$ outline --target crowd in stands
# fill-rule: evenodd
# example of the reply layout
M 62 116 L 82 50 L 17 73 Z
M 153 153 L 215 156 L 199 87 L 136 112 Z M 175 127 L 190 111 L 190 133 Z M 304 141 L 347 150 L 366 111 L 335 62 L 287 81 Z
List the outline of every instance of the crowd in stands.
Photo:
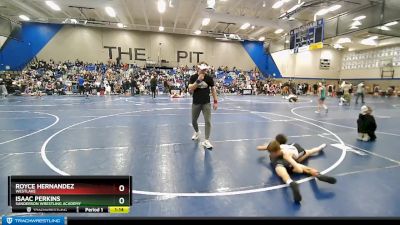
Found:
M 163 92 L 168 93 L 174 97 L 181 97 L 188 96 L 188 85 L 190 76 L 197 72 L 195 68 L 186 66 L 172 69 L 141 68 L 134 64 L 98 63 L 85 63 L 79 60 L 62 62 L 57 63 L 52 60 L 48 61 L 38 61 L 29 65 L 27 68 L 20 73 L 11 75 L 6 73 L 0 76 L 0 86 L 2 83 L 4 88 L 0 90 L 4 94 L 6 88 L 8 94 L 23 95 L 69 95 L 73 94 L 82 95 L 150 95 L 150 82 L 153 77 L 157 80 L 157 93 Z M 211 73 L 214 77 L 218 93 L 221 94 L 284 95 L 294 94 L 298 95 L 317 94 L 318 84 L 298 83 L 293 80 L 283 82 L 272 77 L 262 75 L 256 70 L 245 71 L 235 68 L 219 67 L 217 68 L 212 68 Z M 342 91 L 341 85 L 337 81 L 326 84 L 328 95 L 333 97 Z

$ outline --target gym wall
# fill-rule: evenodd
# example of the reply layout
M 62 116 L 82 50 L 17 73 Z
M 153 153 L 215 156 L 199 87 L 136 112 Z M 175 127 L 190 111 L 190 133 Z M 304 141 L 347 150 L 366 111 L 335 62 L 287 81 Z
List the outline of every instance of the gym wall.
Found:
M 8 37 L 0 36 L 0 50 L 5 42 L 6 42 L 7 38 Z
M 292 54 L 289 50 L 285 50 L 273 53 L 272 52 L 272 56 L 282 75 L 282 77 L 290 77 L 300 79 L 298 78 L 321 79 L 323 78 L 328 79 L 338 79 L 340 71 L 341 65 L 341 52 L 333 49 L 317 49 L 319 50 L 301 52 L 296 54 Z M 329 69 L 320 69 L 320 59 L 330 59 L 330 65 Z
M 371 68 L 369 69 L 363 69 L 345 70 L 341 70 L 339 79 L 340 78 L 343 79 L 381 79 L 381 69 L 379 68 Z M 394 78 L 399 79 L 400 79 L 400 67 L 395 67 L 394 72 L 395 70 L 394 77 Z
M 205 61 L 214 66 L 223 66 L 234 67 L 248 70 L 255 68 L 255 64 L 245 50 L 240 42 L 225 42 L 205 37 L 148 32 L 101 28 L 65 25 L 37 55 L 39 59 L 61 61 L 79 59 L 88 62 L 108 62 L 111 49 L 112 60 L 115 61 L 119 55 L 118 48 L 122 51 L 130 54 L 121 54 L 121 61 L 127 63 L 136 63 L 141 66 L 145 65 L 145 60 L 157 62 L 159 58 L 168 61 L 166 65 L 174 67 L 178 65 L 189 65 L 197 64 L 198 57 L 200 61 Z M 180 61 L 178 63 L 178 52 Z
M 353 69 L 345 69 L 342 65 L 345 52 L 332 49 L 326 48 L 312 51 L 308 51 L 295 54 L 290 53 L 289 49 L 273 53 L 272 56 L 279 70 L 284 78 L 294 78 L 299 79 L 303 78 L 308 79 L 345 79 L 350 80 L 355 79 L 376 80 L 381 79 L 381 68 Z M 330 69 L 320 69 L 320 59 L 330 59 Z M 394 74 L 395 82 L 399 82 L 400 76 L 400 67 L 395 65 L 394 69 L 395 73 Z
M 396 44 L 400 39 L 395 40 L 388 39 L 380 42 L 380 44 L 387 44 L 387 46 L 354 52 L 344 52 L 342 59 L 342 66 L 340 76 L 340 78 L 347 79 L 355 79 L 359 78 L 374 79 L 381 79 L 382 72 L 383 67 L 385 71 L 390 71 L 394 68 L 394 78 L 400 79 L 400 46 Z M 391 78 L 391 72 L 387 72 L 383 74 L 385 78 Z M 392 65 L 389 68 L 384 66 L 388 64 Z

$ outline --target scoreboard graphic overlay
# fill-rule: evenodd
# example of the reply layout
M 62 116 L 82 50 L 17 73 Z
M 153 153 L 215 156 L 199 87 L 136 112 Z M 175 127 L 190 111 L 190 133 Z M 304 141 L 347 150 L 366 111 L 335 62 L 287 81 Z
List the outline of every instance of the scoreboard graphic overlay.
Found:
M 12 207 L 12 212 L 19 213 L 113 213 L 125 213 L 129 212 L 129 208 L 132 204 L 132 200 L 131 193 L 132 193 L 131 176 L 8 176 L 8 188 L 9 192 L 8 199 L 8 204 Z
M 323 47 L 324 33 L 324 21 L 323 19 L 319 19 L 319 20 L 311 22 L 305 25 L 290 31 L 290 48 L 294 53 L 298 53 L 299 51 L 310 50 L 318 49 Z

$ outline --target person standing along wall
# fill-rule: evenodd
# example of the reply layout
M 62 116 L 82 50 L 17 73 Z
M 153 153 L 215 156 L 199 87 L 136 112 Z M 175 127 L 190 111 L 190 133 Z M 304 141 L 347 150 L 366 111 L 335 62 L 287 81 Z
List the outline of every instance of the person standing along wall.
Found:
M 5 98 L 8 94 L 5 83 L 4 79 L 0 78 L 0 94 L 2 98 Z
M 314 95 L 317 95 L 318 88 L 318 84 L 314 84 L 313 87 L 313 91 Z
M 316 113 L 320 113 L 321 106 L 322 107 L 324 108 L 326 113 L 328 113 L 328 108 L 325 104 L 324 102 L 326 98 L 326 88 L 321 82 L 317 85 L 319 86 L 318 89 L 318 95 L 319 97 L 317 111 L 314 112 Z
M 360 82 L 357 86 L 357 91 L 356 96 L 357 94 L 355 104 L 358 104 L 358 100 L 361 95 L 362 104 L 365 104 L 364 99 L 364 95 L 365 87 L 364 82 Z
M 84 95 L 84 83 L 85 81 L 82 74 L 80 77 L 79 75 L 78 82 L 79 94 L 82 95 Z
M 152 98 L 156 98 L 156 94 L 157 80 L 156 76 L 158 75 L 154 74 L 155 75 L 151 76 L 150 85 L 151 92 L 152 94 Z
M 341 99 L 343 103 L 350 105 L 351 99 L 351 94 L 350 92 L 351 88 L 352 88 L 350 83 L 343 81 L 343 82 L 341 86 L 342 90 L 343 88 L 343 97 Z
M 134 96 L 135 96 L 137 87 L 137 82 L 133 76 L 132 75 L 130 84 L 131 88 L 131 95 Z

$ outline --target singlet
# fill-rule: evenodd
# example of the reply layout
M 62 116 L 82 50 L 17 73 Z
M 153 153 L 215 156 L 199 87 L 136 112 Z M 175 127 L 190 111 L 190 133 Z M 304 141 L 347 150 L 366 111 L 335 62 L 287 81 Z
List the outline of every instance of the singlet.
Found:
M 292 154 L 292 158 L 296 160 L 297 159 L 299 158 L 299 154 L 298 149 L 294 146 L 293 145 L 281 144 L 280 147 L 281 147 L 281 151 L 285 152 L 283 153 L 288 153 Z
M 326 91 L 325 87 L 322 87 L 321 90 L 321 98 L 325 98 L 326 96 Z

